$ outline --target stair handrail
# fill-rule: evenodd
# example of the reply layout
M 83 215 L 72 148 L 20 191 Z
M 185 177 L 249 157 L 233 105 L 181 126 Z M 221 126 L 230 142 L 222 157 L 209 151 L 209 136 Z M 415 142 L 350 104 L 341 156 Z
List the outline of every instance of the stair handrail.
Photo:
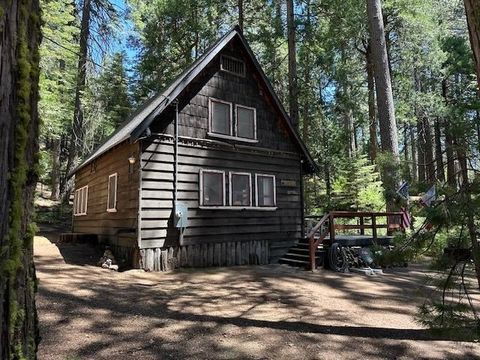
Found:
M 331 216 L 329 212 L 321 218 L 317 224 L 310 231 L 307 236 L 309 243 L 309 255 L 310 269 L 315 271 L 316 265 L 316 250 L 319 244 L 323 242 L 323 241 L 330 232 L 330 226 L 324 226 Z M 319 237 L 315 240 L 315 234 L 320 231 Z

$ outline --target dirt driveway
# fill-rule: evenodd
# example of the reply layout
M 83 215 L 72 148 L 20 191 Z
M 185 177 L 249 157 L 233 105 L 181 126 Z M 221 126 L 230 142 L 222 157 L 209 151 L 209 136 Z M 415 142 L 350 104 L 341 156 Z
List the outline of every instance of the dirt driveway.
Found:
M 39 283 L 38 306 L 42 340 L 39 350 L 39 359 L 292 359 L 404 359 L 437 358 L 480 359 L 479 343 L 454 342 L 432 337 L 412 320 L 422 276 L 416 267 L 376 277 L 368 277 L 356 274 L 340 274 L 324 271 L 312 273 L 277 265 L 267 266 L 185 270 L 169 273 L 147 273 L 136 271 L 118 273 L 93 266 L 98 257 L 94 249 L 86 245 L 54 245 L 54 233 L 35 237 L 35 258 Z

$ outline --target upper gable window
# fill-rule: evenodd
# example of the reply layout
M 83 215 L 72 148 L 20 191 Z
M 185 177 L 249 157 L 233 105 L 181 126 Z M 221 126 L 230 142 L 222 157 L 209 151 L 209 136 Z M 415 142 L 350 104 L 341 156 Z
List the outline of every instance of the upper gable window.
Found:
M 220 62 L 221 63 L 220 67 L 223 71 L 239 76 L 245 77 L 245 63 L 241 60 L 229 56 L 223 55 L 221 55 Z
M 209 105 L 210 103 L 210 126 L 211 132 L 224 135 L 232 135 L 232 104 L 227 102 L 210 98 Z
M 236 126 L 236 136 L 238 137 L 250 139 L 256 139 L 256 109 L 240 105 L 236 105 L 236 115 L 237 119 Z

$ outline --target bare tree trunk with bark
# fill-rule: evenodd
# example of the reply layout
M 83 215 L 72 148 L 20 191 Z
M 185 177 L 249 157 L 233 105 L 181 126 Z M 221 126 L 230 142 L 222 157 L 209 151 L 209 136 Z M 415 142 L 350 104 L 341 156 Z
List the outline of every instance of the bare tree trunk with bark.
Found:
M 242 0 L 237 0 L 238 12 L 238 24 L 242 32 L 243 32 L 244 28 L 244 1 Z
M 288 90 L 289 88 L 289 110 L 291 121 L 296 129 L 298 126 L 299 111 L 298 108 L 298 97 L 297 74 L 296 49 L 296 31 L 293 0 L 287 0 L 287 26 L 288 48 L 288 61 L 289 83 Z
M 52 165 L 51 176 L 51 200 L 58 200 L 60 196 L 60 161 L 61 143 L 59 138 L 55 138 L 57 139 L 52 139 L 51 156 Z
M 40 28 L 41 20 L 38 0 L 23 1 L 19 0 L 0 0 L 0 77 L 1 81 L 0 92 L 0 247 L 0 333 L 0 359 L 35 359 L 38 340 L 38 333 L 34 294 L 35 282 L 35 273 L 33 261 L 33 234 L 30 222 L 33 205 L 33 194 L 37 179 L 36 166 L 38 147 L 38 113 L 37 109 L 38 95 L 39 58 L 38 49 L 41 37 Z
M 418 171 L 418 182 L 425 182 L 427 178 L 425 150 L 426 146 L 424 125 L 422 120 L 418 120 L 417 125 L 417 157 L 418 165 L 417 163 Z
M 415 138 L 414 129 L 414 125 L 410 125 L 409 128 L 410 141 L 411 151 L 412 164 L 411 169 L 412 181 L 416 182 L 417 180 L 418 182 L 418 169 L 417 148 L 417 141 Z
M 392 158 L 385 165 L 383 171 L 383 180 L 386 192 L 387 209 L 393 209 L 396 188 L 397 184 L 398 158 L 399 153 L 397 128 L 396 124 L 388 57 L 387 53 L 383 18 L 381 4 L 380 0 L 367 0 L 367 11 L 371 42 L 372 56 L 374 72 L 380 133 L 381 145 L 382 152 Z
M 84 0 L 82 10 L 82 14 L 80 32 L 79 56 L 77 70 L 77 82 L 75 92 L 75 97 L 74 112 L 68 159 L 66 167 L 66 173 L 70 172 L 73 168 L 83 148 L 84 130 L 84 119 L 82 99 L 86 83 L 86 70 L 88 55 L 88 43 L 90 35 L 90 24 L 92 5 L 91 0 Z
M 441 121 L 438 117 L 435 121 L 434 127 L 435 133 L 435 146 L 436 168 L 436 176 L 438 180 L 444 182 L 445 180 L 445 176 L 443 158 L 442 140 L 441 125 Z
M 390 74 L 388 64 L 388 58 L 386 48 L 385 37 L 381 5 L 380 0 L 367 0 L 367 4 L 372 50 L 372 60 L 373 60 L 378 110 L 382 150 L 392 153 L 396 159 L 399 153 L 398 146 L 398 139 L 393 100 Z
M 370 40 L 365 51 L 366 61 L 367 82 L 368 92 L 368 103 L 369 125 L 369 151 L 370 159 L 374 162 L 376 158 L 378 145 L 377 140 L 377 124 L 375 104 L 375 85 L 373 65 Z
M 424 131 L 425 143 L 425 147 L 424 152 L 425 160 L 426 180 L 430 183 L 435 182 L 435 164 L 433 150 L 432 132 L 429 120 L 427 117 L 423 117 L 422 122 L 423 127 Z
M 480 92 L 480 5 L 478 0 L 464 0 L 465 10 L 467 21 L 471 46 L 474 55 L 475 67 L 477 75 L 477 83 Z

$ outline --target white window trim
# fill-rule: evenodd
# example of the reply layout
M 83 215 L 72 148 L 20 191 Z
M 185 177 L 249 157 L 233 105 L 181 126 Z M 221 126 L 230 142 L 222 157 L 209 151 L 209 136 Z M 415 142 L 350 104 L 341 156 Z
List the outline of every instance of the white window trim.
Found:
M 220 70 L 240 77 L 245 77 L 246 75 L 246 65 L 244 61 L 242 60 L 231 56 L 225 55 L 222 54 L 220 57 Z M 243 73 L 241 74 L 234 72 L 228 70 L 223 67 L 223 58 L 228 58 L 237 61 L 242 62 L 244 66 L 243 67 Z
M 252 178 L 251 173 L 230 171 L 229 174 L 229 205 L 233 207 L 238 207 L 249 208 L 253 206 L 252 191 Z M 235 175 L 248 176 L 249 178 L 249 200 L 250 204 L 249 206 L 241 205 L 234 205 L 232 204 L 233 200 L 233 195 L 232 176 Z
M 211 132 L 207 132 L 207 135 L 210 137 L 224 139 L 232 140 L 241 142 L 252 143 L 258 143 L 258 140 L 254 139 L 243 138 L 239 137 L 221 134 Z
M 87 185 L 75 190 L 74 198 L 73 211 L 74 216 L 82 216 L 87 215 L 88 203 L 88 185 Z M 82 193 L 82 192 L 86 192 L 85 197 L 83 198 Z M 81 212 L 81 210 L 83 204 L 84 206 L 84 212 Z M 83 199 L 84 199 L 84 204 L 83 203 Z
M 208 133 L 210 134 L 214 134 L 218 136 L 226 136 L 233 137 L 233 104 L 230 102 L 210 97 L 209 98 L 209 110 L 208 129 Z M 212 102 L 215 102 L 222 103 L 230 106 L 230 120 L 229 122 L 230 126 L 230 134 L 222 134 L 213 132 L 212 119 L 212 115 L 213 109 Z
M 236 104 L 235 107 L 235 137 L 242 140 L 246 139 L 248 140 L 257 141 L 257 119 L 256 108 L 238 104 Z M 239 123 L 238 112 L 238 108 L 242 108 L 250 110 L 253 110 L 254 122 L 254 138 L 247 138 L 238 136 L 238 129 Z
M 208 209 L 217 207 L 226 206 L 226 194 L 225 175 L 225 171 L 221 170 L 205 169 L 200 169 L 199 174 L 199 185 L 200 193 L 199 204 L 201 208 L 206 208 Z M 223 200 L 223 205 L 204 205 L 203 190 L 203 173 L 221 173 L 222 175 L 222 180 Z
M 117 212 L 117 207 L 116 209 L 117 201 L 118 181 L 118 173 L 114 173 L 114 174 L 109 175 L 107 185 L 107 204 L 106 211 L 109 212 Z M 109 208 L 110 200 L 110 178 L 113 178 L 111 177 L 115 177 L 115 189 L 114 196 L 115 194 L 114 201 L 114 206 L 113 208 Z
M 258 177 L 268 177 L 273 178 L 273 188 L 274 206 L 275 208 L 277 204 L 276 193 L 276 180 L 275 175 L 267 174 L 257 174 L 256 172 L 255 177 L 255 193 L 256 203 L 256 207 L 262 208 L 266 206 L 259 206 L 258 186 Z
M 274 211 L 278 209 L 278 207 L 268 207 L 260 206 L 262 207 L 253 206 L 249 207 L 243 206 L 205 206 L 201 205 L 203 206 L 199 206 L 199 209 L 204 210 L 224 210 L 243 211 L 241 210 L 250 211 Z

